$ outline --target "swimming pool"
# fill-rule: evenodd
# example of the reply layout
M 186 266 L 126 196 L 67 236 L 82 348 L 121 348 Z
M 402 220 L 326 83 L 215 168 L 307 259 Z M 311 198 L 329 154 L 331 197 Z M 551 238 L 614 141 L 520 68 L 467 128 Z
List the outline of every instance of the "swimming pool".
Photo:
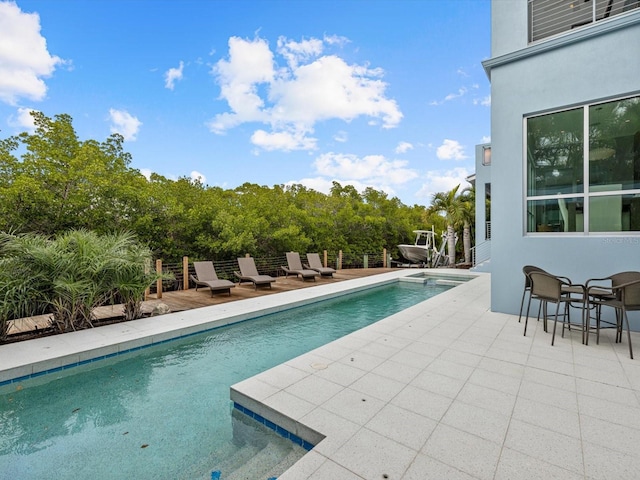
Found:
M 263 477 L 283 470 L 303 454 L 304 450 L 262 428 L 236 412 L 231 413 L 229 386 L 241 380 L 419 302 L 450 287 L 426 284 L 397 283 L 392 285 L 259 318 L 200 335 L 77 368 L 2 387 L 0 399 L 0 470 L 11 478 L 90 478 L 209 478 L 212 471 L 223 470 L 223 479 L 232 478 L 232 472 L 248 464 L 258 455 L 262 465 L 270 464 Z

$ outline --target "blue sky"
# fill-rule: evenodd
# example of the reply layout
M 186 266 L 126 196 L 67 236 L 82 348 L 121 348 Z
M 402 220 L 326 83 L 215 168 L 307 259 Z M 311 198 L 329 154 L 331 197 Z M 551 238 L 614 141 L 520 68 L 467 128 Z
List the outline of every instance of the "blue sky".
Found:
M 490 86 L 480 62 L 490 56 L 490 0 L 287 0 L 181 0 L 18 0 L 14 3 L 0 0 L 0 129 L 2 138 L 32 128 L 28 111 L 37 110 L 50 117 L 63 113 L 71 115 L 79 138 L 103 141 L 114 131 L 125 136 L 125 149 L 133 156 L 132 166 L 147 175 L 153 171 L 169 178 L 198 177 L 207 185 L 233 188 L 246 182 L 268 185 L 298 183 L 327 193 L 333 180 L 362 189 L 369 186 L 395 196 L 408 205 L 428 205 L 434 192 L 449 190 L 474 171 L 474 146 L 490 140 Z

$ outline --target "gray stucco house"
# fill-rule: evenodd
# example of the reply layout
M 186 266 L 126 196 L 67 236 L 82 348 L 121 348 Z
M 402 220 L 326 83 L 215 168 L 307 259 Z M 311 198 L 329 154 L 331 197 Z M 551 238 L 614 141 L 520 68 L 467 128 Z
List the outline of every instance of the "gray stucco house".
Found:
M 517 314 L 524 281 L 522 266 L 532 264 L 581 283 L 589 278 L 606 276 L 620 271 L 640 270 L 640 0 L 492 0 L 492 31 L 491 58 L 482 63 L 491 82 L 491 123 L 490 168 L 486 168 L 486 145 L 477 146 L 476 188 L 478 201 L 483 202 L 489 188 L 491 199 L 490 224 L 480 202 L 477 209 L 477 246 L 488 241 L 492 279 L 492 311 Z M 635 330 L 640 326 L 635 318 Z

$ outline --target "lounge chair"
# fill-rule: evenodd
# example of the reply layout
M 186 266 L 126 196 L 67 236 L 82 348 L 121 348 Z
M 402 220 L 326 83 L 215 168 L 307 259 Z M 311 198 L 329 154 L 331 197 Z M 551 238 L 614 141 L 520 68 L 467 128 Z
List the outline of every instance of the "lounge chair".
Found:
M 308 265 L 304 265 L 307 267 L 318 272 L 323 276 L 327 276 L 332 277 L 336 270 L 330 267 L 324 267 L 322 264 L 318 253 L 307 253 L 307 257 Z
M 286 255 L 288 267 L 280 267 L 286 272 L 287 276 L 291 274 L 301 277 L 302 281 L 308 279 L 312 279 L 315 281 L 319 273 L 312 269 L 304 269 L 301 262 L 300 256 L 298 252 L 287 252 Z
M 239 278 L 240 282 L 252 282 L 256 290 L 258 286 L 268 285 L 271 289 L 271 284 L 277 280 L 273 276 L 267 275 L 259 274 L 256 267 L 254 259 L 251 257 L 241 257 L 237 259 L 240 272 L 233 272 Z
M 211 296 L 213 296 L 214 292 L 227 292 L 230 296 L 231 288 L 235 287 L 234 283 L 228 280 L 218 278 L 212 261 L 202 261 L 200 262 L 193 262 L 195 270 L 195 275 L 190 275 L 191 280 L 195 283 L 197 292 L 198 287 L 205 287 L 209 288 L 211 292 Z

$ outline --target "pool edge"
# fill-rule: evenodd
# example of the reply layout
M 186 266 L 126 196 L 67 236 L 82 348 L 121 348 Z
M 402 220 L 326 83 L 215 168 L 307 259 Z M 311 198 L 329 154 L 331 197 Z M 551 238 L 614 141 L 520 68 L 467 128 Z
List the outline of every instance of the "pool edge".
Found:
M 416 274 L 416 269 L 397 269 L 399 270 L 317 287 L 286 292 L 266 297 L 262 297 L 168 314 L 158 317 L 147 318 L 10 344 L 0 345 L 0 387 L 35 377 L 104 359 L 201 333 L 234 323 L 256 318 L 287 308 L 291 308 L 394 282 L 403 277 Z M 468 276 L 469 272 L 450 269 L 437 271 Z M 202 317 L 218 317 L 212 320 L 202 321 Z M 423 269 L 435 273 L 433 269 Z

